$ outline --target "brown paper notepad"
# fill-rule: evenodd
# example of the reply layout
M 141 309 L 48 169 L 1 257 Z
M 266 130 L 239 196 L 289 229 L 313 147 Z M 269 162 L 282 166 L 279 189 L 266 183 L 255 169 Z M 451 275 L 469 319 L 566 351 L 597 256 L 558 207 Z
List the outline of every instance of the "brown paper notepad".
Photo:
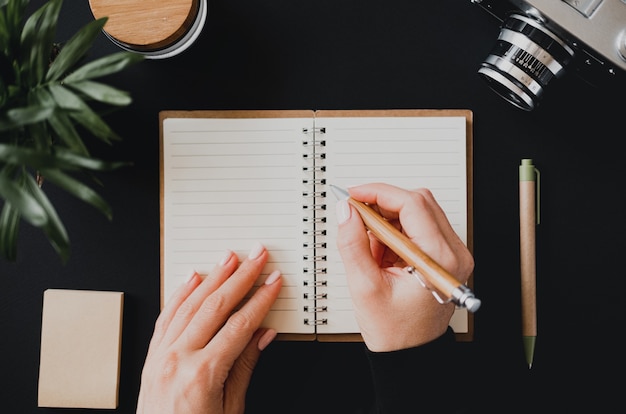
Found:
M 115 409 L 118 405 L 118 399 L 123 303 L 123 292 L 75 290 L 49 289 L 44 292 L 42 323 L 40 367 L 39 375 L 38 407 L 95 408 Z

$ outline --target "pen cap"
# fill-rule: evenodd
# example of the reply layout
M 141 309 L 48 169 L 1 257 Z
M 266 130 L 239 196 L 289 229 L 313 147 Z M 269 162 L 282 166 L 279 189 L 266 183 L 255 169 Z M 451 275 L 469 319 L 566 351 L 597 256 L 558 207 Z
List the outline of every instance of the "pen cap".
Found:
M 536 200 L 535 212 L 536 216 L 535 224 L 539 224 L 540 220 L 540 173 L 538 169 L 534 166 L 532 159 L 522 159 L 519 168 L 519 176 L 520 188 L 523 186 L 522 183 L 525 182 L 529 185 L 536 186 L 535 192 L 534 196 Z
M 174 56 L 185 50 L 196 40 L 203 28 L 206 18 L 208 6 L 208 0 L 162 0 L 156 1 L 134 0 L 88 0 L 93 16 L 97 19 L 106 17 L 107 21 L 103 29 L 104 34 L 115 44 L 125 50 L 142 54 L 148 59 L 159 59 Z
M 519 181 L 536 181 L 536 169 L 533 163 L 533 159 L 522 159 L 519 168 Z

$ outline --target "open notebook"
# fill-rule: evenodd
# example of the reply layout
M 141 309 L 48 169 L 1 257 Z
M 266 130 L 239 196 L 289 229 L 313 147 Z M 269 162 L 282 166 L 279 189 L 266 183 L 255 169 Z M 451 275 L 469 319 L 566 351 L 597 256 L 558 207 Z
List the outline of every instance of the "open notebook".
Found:
M 354 318 L 343 265 L 336 247 L 335 200 L 328 188 L 330 184 L 345 187 L 366 182 L 384 182 L 406 188 L 428 187 L 441 205 L 456 232 L 472 250 L 472 112 L 468 110 L 341 110 L 331 111 L 288 110 L 284 111 L 164 111 L 160 112 L 161 169 L 161 304 L 165 303 L 173 291 L 195 271 L 207 274 L 228 248 L 245 257 L 254 242 L 259 241 L 269 249 L 270 257 L 258 283 L 276 268 L 283 274 L 283 290 L 265 322 L 278 331 L 282 339 L 357 340 L 361 337 Z M 459 340 L 472 340 L 474 315 L 458 307 L 451 322 Z

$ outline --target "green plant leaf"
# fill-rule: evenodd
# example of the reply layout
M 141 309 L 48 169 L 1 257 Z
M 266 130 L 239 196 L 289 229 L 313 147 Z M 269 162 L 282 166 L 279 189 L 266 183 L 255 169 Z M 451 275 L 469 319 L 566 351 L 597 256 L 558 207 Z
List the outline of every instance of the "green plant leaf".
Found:
M 52 204 L 33 176 L 33 170 L 45 174 L 45 179 L 69 194 L 96 208 L 111 220 L 111 208 L 95 189 L 80 181 L 76 173 L 86 174 L 95 183 L 100 182 L 94 172 L 109 170 L 132 164 L 127 162 L 109 162 L 92 157 L 80 134 L 89 133 L 107 143 L 121 138 L 103 121 L 100 106 L 90 107 L 91 102 L 117 108 L 132 103 L 129 93 L 93 80 L 120 71 L 145 58 L 141 54 L 124 51 L 99 58 L 86 64 L 82 61 L 105 25 L 107 17 L 91 21 L 66 42 L 56 43 L 56 31 L 63 0 L 51 0 L 37 2 L 39 8 L 26 19 L 25 15 L 31 0 L 0 0 L 0 254 L 12 260 L 16 258 L 18 233 L 22 219 L 42 230 L 64 262 L 69 256 L 69 238 L 61 220 Z
M 70 170 L 78 170 L 82 168 L 97 171 L 107 171 L 130 165 L 128 162 L 109 162 L 79 155 L 62 148 L 56 148 L 50 153 L 35 149 L 18 147 L 14 145 L 0 144 L 0 161 L 7 164 L 18 165 L 27 165 L 36 170 L 53 169 Z
M 49 123 L 59 140 L 65 144 L 67 148 L 81 156 L 88 157 L 90 154 L 74 125 L 67 114 L 56 110 L 55 113 L 48 120 Z
M 71 150 L 83 156 L 89 156 L 89 152 L 84 144 L 82 139 L 67 114 L 59 110 L 55 110 L 47 120 L 58 138 L 60 142 L 62 142 Z M 46 88 L 40 87 L 32 91 L 31 96 L 32 100 L 38 104 L 45 107 L 56 107 L 56 103 L 51 94 Z
M 66 230 L 64 226 L 52 204 L 44 193 L 31 176 L 27 176 L 25 181 L 26 187 L 31 194 L 37 201 L 45 211 L 48 217 L 47 221 L 41 228 L 51 244 L 61 258 L 64 263 L 68 260 L 70 253 L 70 241 Z
M 27 221 L 34 226 L 39 227 L 45 225 L 48 219 L 46 213 L 40 204 L 31 195 L 25 188 L 14 181 L 6 174 L 0 174 L 0 194 L 5 201 L 13 206 L 20 214 Z
M 64 78 L 63 82 L 67 84 L 97 78 L 118 72 L 129 66 L 144 60 L 144 56 L 139 54 L 125 51 L 123 51 L 99 58 L 80 67 Z
M 0 255 L 6 259 L 11 261 L 15 261 L 17 257 L 17 239 L 19 231 L 20 217 L 19 212 L 9 203 L 5 203 L 1 212 L 0 213 Z
M 69 193 L 100 210 L 110 221 L 112 218 L 112 211 L 108 203 L 91 188 L 66 174 L 57 170 L 42 170 L 41 173 L 47 181 L 49 181 L 55 184 Z
M 118 106 L 124 106 L 130 104 L 132 100 L 129 93 L 98 82 L 95 82 L 86 80 L 79 82 L 75 82 L 68 84 L 69 87 L 97 101 L 108 104 Z
M 24 12 L 30 0 L 2 0 L 4 3 L 0 10 L 0 50 L 5 52 L 7 57 L 12 58 L 14 49 L 19 45 L 19 38 L 23 21 Z
M 23 141 L 23 145 L 33 147 L 40 151 L 44 151 L 48 152 L 51 148 L 53 144 L 52 139 L 48 125 L 45 121 L 31 124 L 25 126 L 25 136 Z
M 36 85 L 41 83 L 48 67 L 53 44 L 56 33 L 56 27 L 60 10 L 62 4 L 62 0 L 50 0 L 30 16 L 26 22 L 22 31 L 21 42 L 21 47 L 22 57 L 20 66 L 23 73 L 24 79 L 28 80 L 28 85 Z
M 107 20 L 106 16 L 105 17 L 92 21 L 79 30 L 63 47 L 60 52 L 51 65 L 46 76 L 46 81 L 53 81 L 57 80 L 67 73 L 86 53 L 92 45 L 97 36 L 101 31 Z
M 9 46 L 11 38 L 11 34 L 10 25 L 6 12 L 4 8 L 5 5 L 2 5 L 0 9 L 0 50 L 5 57 L 9 51 Z
M 53 84 L 48 85 L 48 89 L 57 105 L 62 108 L 71 110 L 78 111 L 82 110 L 86 105 L 84 101 L 77 95 L 68 89 L 61 85 L 56 83 L 51 83 Z
M 48 87 L 54 99 L 60 107 L 68 110 L 67 114 L 73 119 L 86 128 L 95 136 L 110 145 L 112 139 L 119 140 L 120 138 L 102 119 L 99 115 L 92 110 L 79 96 L 69 89 L 57 84 L 52 84 Z
M 54 110 L 54 108 L 36 105 L 25 107 L 12 109 L 6 112 L 6 116 L 4 118 L 0 118 L 0 131 L 12 130 L 22 126 L 28 125 L 40 122 L 45 120 L 51 116 Z
M 94 136 L 111 145 L 111 140 L 119 140 L 121 139 L 104 121 L 101 117 L 85 104 L 79 111 L 73 111 L 68 113 L 69 116 L 91 132 Z

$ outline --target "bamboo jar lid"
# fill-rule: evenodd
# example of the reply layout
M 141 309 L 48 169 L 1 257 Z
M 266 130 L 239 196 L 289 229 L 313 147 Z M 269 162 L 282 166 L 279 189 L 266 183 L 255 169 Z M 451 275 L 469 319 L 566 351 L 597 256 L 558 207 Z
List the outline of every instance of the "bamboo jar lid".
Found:
M 97 19 L 104 17 L 108 18 L 103 30 L 112 41 L 123 49 L 144 54 L 149 58 L 164 58 L 178 54 L 190 46 L 200 33 L 205 23 L 207 12 L 207 0 L 89 0 L 90 7 L 93 15 Z

